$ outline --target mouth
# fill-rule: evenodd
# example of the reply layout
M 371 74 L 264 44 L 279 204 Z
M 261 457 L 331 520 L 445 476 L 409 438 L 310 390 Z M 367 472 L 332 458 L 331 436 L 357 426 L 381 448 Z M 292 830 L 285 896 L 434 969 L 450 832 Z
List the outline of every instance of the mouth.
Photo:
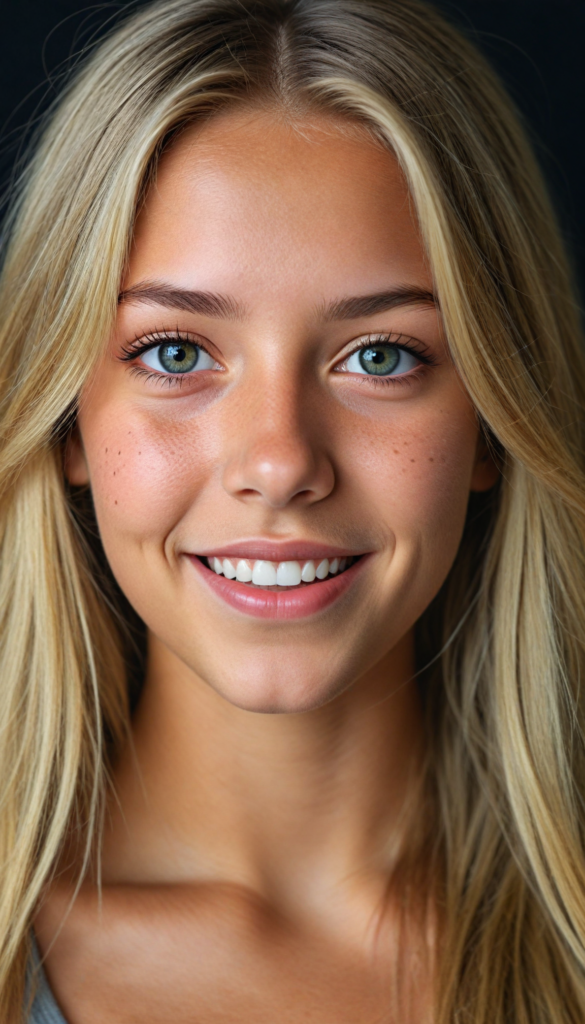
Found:
M 370 555 L 343 554 L 310 552 L 314 557 L 276 560 L 246 557 L 254 552 L 221 552 L 188 556 L 189 560 L 205 583 L 216 596 L 236 610 L 256 617 L 278 619 L 293 619 L 313 615 L 328 608 L 348 592 L 360 574 Z
M 310 586 L 346 572 L 361 556 L 349 556 L 300 560 L 291 560 L 277 562 L 261 559 L 234 558 L 213 556 L 201 556 L 202 563 L 218 575 L 222 575 L 229 580 L 234 580 L 254 588 L 267 589 L 271 591 L 284 591 Z

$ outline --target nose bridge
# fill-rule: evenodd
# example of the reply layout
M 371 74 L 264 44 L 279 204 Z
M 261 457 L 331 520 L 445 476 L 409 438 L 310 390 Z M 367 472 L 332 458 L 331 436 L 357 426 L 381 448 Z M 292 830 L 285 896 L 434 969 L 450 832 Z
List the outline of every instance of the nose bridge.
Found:
M 271 507 L 283 507 L 293 500 L 310 503 L 325 498 L 334 486 L 333 467 L 323 445 L 323 439 L 311 414 L 308 392 L 309 388 L 303 385 L 302 374 L 284 373 L 274 368 L 250 380 L 240 395 L 238 414 L 234 421 L 224 475 L 224 486 L 229 493 L 242 500 L 262 500 Z

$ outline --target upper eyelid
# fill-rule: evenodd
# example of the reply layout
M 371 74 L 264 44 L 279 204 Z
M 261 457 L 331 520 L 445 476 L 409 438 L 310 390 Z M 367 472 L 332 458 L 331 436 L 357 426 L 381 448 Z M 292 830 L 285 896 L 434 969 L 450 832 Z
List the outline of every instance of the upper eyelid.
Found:
M 121 349 L 122 354 L 119 358 L 125 362 L 130 362 L 144 352 L 174 340 L 181 340 L 186 341 L 204 350 L 215 360 L 219 361 L 218 357 L 214 350 L 214 346 L 203 336 L 177 329 L 173 330 L 152 331 L 135 337 L 131 342 L 123 344 Z
M 411 352 L 424 363 L 432 365 L 436 361 L 425 344 L 418 339 L 408 335 L 379 332 L 374 332 L 363 335 L 348 344 L 352 346 L 342 356 L 336 358 L 335 367 L 345 362 L 356 352 L 373 344 L 390 344 Z

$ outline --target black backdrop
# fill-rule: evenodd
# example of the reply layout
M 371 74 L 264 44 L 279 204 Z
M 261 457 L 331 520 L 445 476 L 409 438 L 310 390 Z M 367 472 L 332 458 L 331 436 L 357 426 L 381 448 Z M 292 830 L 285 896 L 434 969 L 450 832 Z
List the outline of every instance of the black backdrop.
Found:
M 585 284 L 585 127 L 583 115 L 585 104 L 585 0 L 435 0 L 435 4 L 471 37 L 497 69 L 526 120 L 544 170 L 581 285 Z M 10 180 L 12 169 L 33 122 L 53 97 L 65 69 L 89 41 L 99 34 L 129 6 L 126 2 L 93 4 L 85 0 L 0 0 L 0 182 L 4 187 Z M 140 0 L 130 6 L 142 6 Z

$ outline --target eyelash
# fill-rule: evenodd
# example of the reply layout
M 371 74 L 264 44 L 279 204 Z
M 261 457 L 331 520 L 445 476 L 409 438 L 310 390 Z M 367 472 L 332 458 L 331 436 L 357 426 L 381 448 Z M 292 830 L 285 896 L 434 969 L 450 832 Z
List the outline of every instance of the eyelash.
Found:
M 353 354 L 372 344 L 391 345 L 415 356 L 419 361 L 419 366 L 405 374 L 394 376 L 363 375 L 360 384 L 367 382 L 367 386 L 386 387 L 411 386 L 414 381 L 419 378 L 425 367 L 435 365 L 436 361 L 431 355 L 426 346 L 417 340 L 403 335 L 384 334 L 364 335 L 355 347 L 344 356 L 342 364 L 347 362 Z M 186 341 L 196 345 L 213 358 L 212 354 L 200 341 L 177 329 L 175 332 L 155 332 L 137 337 L 128 345 L 122 348 L 121 361 L 131 363 L 146 352 L 168 341 Z M 160 386 L 182 386 L 187 375 L 175 374 L 164 374 L 150 371 L 132 364 L 130 371 L 136 375 L 153 382 Z
M 174 332 L 162 331 L 157 331 L 144 335 L 135 337 L 133 341 L 122 349 L 121 361 L 131 363 L 146 352 L 163 344 L 174 341 L 191 343 L 206 352 L 211 358 L 215 358 L 206 346 L 202 343 L 200 339 L 178 329 Z M 187 374 L 165 374 L 151 371 L 132 364 L 129 368 L 131 373 L 144 379 L 148 382 L 152 381 L 159 386 L 165 386 L 169 388 L 176 386 L 181 387 L 187 378 Z
M 341 363 L 347 363 L 353 354 L 370 345 L 389 345 L 409 353 L 419 360 L 419 366 L 405 374 L 394 376 L 361 375 L 360 384 L 367 381 L 367 386 L 386 387 L 411 386 L 425 371 L 426 367 L 434 366 L 437 361 L 430 353 L 426 345 L 419 341 L 408 336 L 392 334 L 373 334 L 363 336 L 359 339 L 362 344 L 356 344 L 354 348 L 346 354 Z

